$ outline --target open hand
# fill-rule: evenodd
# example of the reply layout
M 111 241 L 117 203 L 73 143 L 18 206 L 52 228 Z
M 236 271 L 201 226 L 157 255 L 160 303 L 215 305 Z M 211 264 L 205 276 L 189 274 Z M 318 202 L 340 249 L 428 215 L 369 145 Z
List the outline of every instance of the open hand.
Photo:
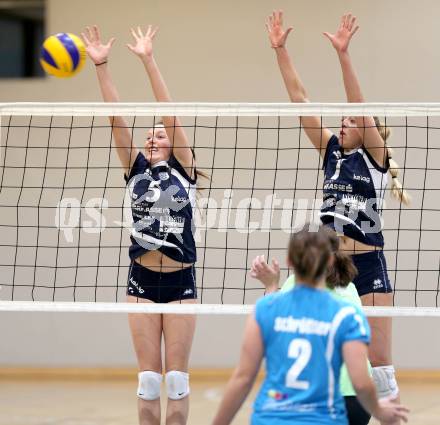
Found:
M 151 57 L 153 53 L 153 41 L 158 31 L 158 27 L 153 28 L 151 25 L 149 25 L 145 34 L 143 32 L 141 28 L 137 26 L 137 30 L 131 29 L 131 33 L 134 39 L 134 44 L 127 44 L 127 47 L 134 53 L 141 58 L 146 57 Z
M 401 405 L 396 402 L 395 398 L 391 397 L 387 397 L 379 400 L 379 410 L 375 416 L 379 419 L 381 423 L 392 425 L 397 423 L 401 420 L 408 422 L 407 414 L 409 413 L 409 409 Z
M 352 37 L 360 27 L 356 23 L 356 17 L 349 13 L 342 16 L 340 26 L 335 34 L 333 34 L 326 32 L 323 33 L 330 41 L 335 49 L 339 52 L 346 52 L 348 48 L 350 41 Z
M 81 33 L 81 35 L 86 47 L 86 51 L 88 55 L 95 64 L 99 64 L 107 61 L 110 50 L 116 38 L 111 38 L 107 43 L 103 43 L 100 35 L 99 28 L 95 25 L 91 28 L 87 26 L 85 32 Z
M 266 26 L 271 44 L 272 47 L 275 48 L 283 47 L 285 45 L 287 38 L 289 34 L 293 28 L 289 26 L 285 31 L 283 28 L 283 13 L 280 9 L 279 11 L 274 11 L 268 18 L 266 22 Z
M 267 290 L 271 291 L 278 290 L 279 285 L 280 273 L 280 269 L 278 261 L 275 259 L 272 260 L 272 264 L 268 265 L 264 258 L 264 255 L 260 255 L 253 260 L 250 272 L 250 276 L 261 281 Z

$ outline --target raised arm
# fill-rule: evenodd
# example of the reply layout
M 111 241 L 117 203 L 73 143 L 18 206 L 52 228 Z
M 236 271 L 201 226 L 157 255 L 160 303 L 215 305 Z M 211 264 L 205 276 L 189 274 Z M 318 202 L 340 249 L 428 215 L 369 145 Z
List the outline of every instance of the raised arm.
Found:
M 101 40 L 98 27 L 96 25 L 91 28 L 87 27 L 85 33 L 82 33 L 82 37 L 85 43 L 87 53 L 95 65 L 98 80 L 103 98 L 105 102 L 119 102 L 119 97 L 108 68 L 108 58 L 110 51 L 115 39 L 111 38 L 105 45 Z M 109 117 L 117 152 L 125 173 L 128 175 L 131 167 L 138 153 L 138 149 L 134 146 L 130 132 L 127 123 L 123 117 Z
M 128 44 L 127 47 L 140 58 L 148 75 L 155 98 L 159 102 L 171 102 L 171 97 L 169 91 L 153 55 L 153 41 L 158 31 L 157 27 L 153 29 L 149 24 L 145 35 L 139 26 L 137 30 L 131 29 L 134 40 L 134 45 Z M 194 156 L 191 149 L 191 146 L 179 118 L 173 116 L 169 117 L 163 116 L 163 122 L 167 133 L 173 147 L 173 154 L 185 169 L 190 176 L 194 176 Z
M 368 412 L 382 423 L 388 423 L 393 424 L 400 420 L 407 422 L 407 417 L 408 409 L 394 402 L 390 399 L 384 399 L 378 400 L 374 384 L 368 372 L 367 349 L 366 344 L 360 341 L 353 340 L 345 343 L 343 346 L 343 355 L 346 366 L 358 399 L 362 405 Z
M 362 103 L 364 100 L 359 82 L 349 54 L 348 49 L 352 37 L 360 27 L 356 23 L 356 18 L 350 14 L 347 14 L 342 16 L 340 25 L 336 33 L 332 34 L 325 32 L 324 34 L 330 41 L 337 52 L 341 67 L 346 95 L 348 102 Z M 387 151 L 385 147 L 385 142 L 382 138 L 377 128 L 373 117 L 355 117 L 356 123 L 365 147 L 380 166 L 385 167 L 387 156 Z
M 263 343 L 260 329 L 252 313 L 248 319 L 246 325 L 239 363 L 227 385 L 225 393 L 212 425 L 226 425 L 231 423 L 235 415 L 238 411 L 247 397 L 252 387 L 260 367 L 263 356 Z
M 285 45 L 288 35 L 292 31 L 292 27 L 283 30 L 283 11 L 275 11 L 268 18 L 266 25 L 272 47 L 276 53 L 278 64 L 288 93 L 291 101 L 296 103 L 309 102 L 306 91 L 294 66 Z M 300 118 L 307 135 L 316 149 L 318 149 L 322 155 L 324 155 L 327 144 L 332 134 L 327 128 L 322 128 L 322 122 L 320 117 L 304 116 Z

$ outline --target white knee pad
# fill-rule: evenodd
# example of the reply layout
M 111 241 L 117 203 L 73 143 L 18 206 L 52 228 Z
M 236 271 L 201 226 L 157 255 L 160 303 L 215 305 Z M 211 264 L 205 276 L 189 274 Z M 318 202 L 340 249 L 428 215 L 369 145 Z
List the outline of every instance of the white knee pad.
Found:
M 395 368 L 391 365 L 386 366 L 374 367 L 372 369 L 372 377 L 375 384 L 378 395 L 378 398 L 390 397 L 395 397 L 399 394 L 399 390 L 395 376 Z
M 179 400 L 184 398 L 189 395 L 190 391 L 189 382 L 189 374 L 184 372 L 178 371 L 168 371 L 165 376 L 168 395 L 168 398 L 172 400 Z
M 159 399 L 160 395 L 162 379 L 162 374 L 157 373 L 152 371 L 143 371 L 138 374 L 138 383 L 137 396 L 142 399 L 147 401 Z

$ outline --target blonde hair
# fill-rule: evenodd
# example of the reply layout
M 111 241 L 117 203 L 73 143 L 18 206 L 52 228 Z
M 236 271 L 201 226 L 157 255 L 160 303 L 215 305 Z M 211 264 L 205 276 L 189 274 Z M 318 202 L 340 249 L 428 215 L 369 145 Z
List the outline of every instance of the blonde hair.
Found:
M 393 150 L 388 146 L 386 142 L 391 133 L 390 129 L 386 127 L 386 125 L 381 122 L 378 117 L 373 117 L 375 122 L 376 127 L 380 135 L 385 143 L 385 147 L 387 151 L 387 157 L 389 166 L 388 170 L 392 178 L 391 189 L 391 193 L 393 197 L 407 206 L 411 204 L 411 198 L 408 192 L 403 188 L 402 184 L 398 178 L 400 170 L 400 168 L 396 161 L 393 158 Z

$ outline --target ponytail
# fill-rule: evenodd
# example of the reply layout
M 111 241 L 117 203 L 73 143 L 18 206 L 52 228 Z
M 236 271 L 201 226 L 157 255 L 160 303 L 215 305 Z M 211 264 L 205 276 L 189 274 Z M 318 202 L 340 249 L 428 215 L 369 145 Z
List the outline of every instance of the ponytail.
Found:
M 390 129 L 380 122 L 379 117 L 374 117 L 375 124 L 378 131 L 385 143 L 385 147 L 387 151 L 387 157 L 389 166 L 388 170 L 392 178 L 391 188 L 391 192 L 392 196 L 400 202 L 407 206 L 411 204 L 411 198 L 408 192 L 403 188 L 402 184 L 398 178 L 399 174 L 400 168 L 396 161 L 393 158 L 393 152 L 392 148 L 388 147 L 386 142 L 390 134 Z
M 349 255 L 339 250 L 334 253 L 333 264 L 328 273 L 326 282 L 328 288 L 333 289 L 336 287 L 347 287 L 353 280 L 358 273 L 358 271 Z
M 408 192 L 403 188 L 402 184 L 398 178 L 399 172 L 400 171 L 399 166 L 396 161 L 392 158 L 393 152 L 391 148 L 387 146 L 387 152 L 389 164 L 389 172 L 392 176 L 391 191 L 393 197 L 407 206 L 411 204 L 411 198 Z
M 195 170 L 196 178 L 203 178 L 207 180 L 208 181 L 210 181 L 210 175 L 196 168 Z M 201 186 L 197 185 L 197 193 L 199 193 L 206 188 L 203 187 L 199 187 Z M 191 147 L 192 155 L 193 153 L 194 163 L 196 159 L 195 151 L 193 147 Z
M 336 287 L 347 287 L 353 280 L 358 273 L 358 271 L 353 262 L 351 256 L 339 249 L 340 241 L 337 235 L 334 231 L 329 231 L 328 234 L 333 253 L 333 262 L 331 267 L 329 267 L 326 280 L 328 288 L 333 289 Z

